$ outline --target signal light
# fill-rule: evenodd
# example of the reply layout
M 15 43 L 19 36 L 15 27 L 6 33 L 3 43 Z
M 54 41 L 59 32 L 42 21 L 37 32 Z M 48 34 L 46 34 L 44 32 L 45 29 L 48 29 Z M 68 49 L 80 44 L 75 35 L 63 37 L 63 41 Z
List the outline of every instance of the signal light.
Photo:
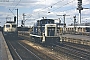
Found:
M 22 25 L 24 25 L 24 21 L 23 20 L 21 21 Z
M 83 10 L 82 5 L 82 0 L 78 0 L 78 6 L 77 10 Z
M 16 16 L 14 16 L 14 24 L 16 21 Z

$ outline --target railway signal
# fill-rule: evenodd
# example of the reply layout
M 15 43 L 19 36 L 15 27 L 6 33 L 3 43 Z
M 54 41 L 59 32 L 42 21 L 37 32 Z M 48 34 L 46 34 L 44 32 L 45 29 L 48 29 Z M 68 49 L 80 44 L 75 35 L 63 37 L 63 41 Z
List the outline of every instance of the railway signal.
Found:
M 14 23 L 16 23 L 16 16 L 14 16 Z
M 82 5 L 82 0 L 78 0 L 78 6 L 77 10 L 83 10 Z
M 26 22 L 25 17 L 26 16 L 24 12 L 23 14 L 23 20 L 21 22 L 21 26 L 24 27 L 25 27 L 25 20 Z
M 81 10 L 83 10 L 82 4 L 82 0 L 78 0 L 78 6 L 77 10 L 79 10 L 79 24 L 81 24 Z
M 79 24 L 81 24 L 81 10 L 86 9 L 90 9 L 90 8 L 83 8 L 82 5 L 82 0 L 78 0 L 78 6 L 77 10 L 79 10 Z

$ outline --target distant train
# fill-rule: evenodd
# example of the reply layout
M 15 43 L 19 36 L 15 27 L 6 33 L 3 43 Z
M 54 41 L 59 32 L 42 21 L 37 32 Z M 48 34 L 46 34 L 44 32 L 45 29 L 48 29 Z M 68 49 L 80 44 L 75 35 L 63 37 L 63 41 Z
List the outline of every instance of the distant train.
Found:
M 76 27 L 72 26 L 68 26 L 67 28 L 66 26 L 66 31 L 74 31 L 75 30 L 77 32 L 90 32 L 90 26 L 74 26 Z
M 55 24 L 53 19 L 40 19 L 42 20 L 37 20 L 37 23 L 35 25 L 34 23 L 33 30 L 30 34 L 31 38 L 36 42 L 50 44 L 51 43 L 55 43 L 60 41 L 60 38 L 57 34 L 57 24 Z
M 81 34 L 85 35 L 89 35 L 90 37 L 90 26 L 68 26 L 66 27 L 65 28 L 65 33 L 73 33 L 80 34 L 81 36 Z M 63 31 L 63 28 L 62 29 Z
M 17 27 L 16 23 L 9 21 L 5 23 L 3 27 L 3 35 L 6 37 L 17 37 Z

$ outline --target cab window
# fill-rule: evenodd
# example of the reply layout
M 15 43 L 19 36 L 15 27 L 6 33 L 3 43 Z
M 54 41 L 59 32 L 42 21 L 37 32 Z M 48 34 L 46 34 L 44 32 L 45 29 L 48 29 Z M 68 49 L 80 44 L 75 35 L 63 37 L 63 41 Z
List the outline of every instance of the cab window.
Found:
M 12 25 L 13 28 L 16 28 L 16 25 Z
M 9 28 L 10 26 L 11 25 L 6 25 L 6 28 Z

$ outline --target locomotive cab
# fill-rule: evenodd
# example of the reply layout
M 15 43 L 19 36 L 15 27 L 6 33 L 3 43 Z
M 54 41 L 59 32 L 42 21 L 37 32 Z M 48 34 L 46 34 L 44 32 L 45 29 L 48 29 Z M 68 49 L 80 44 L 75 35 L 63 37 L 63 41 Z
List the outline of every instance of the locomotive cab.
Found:
M 57 35 L 57 25 L 55 24 L 46 24 L 45 27 L 45 34 L 43 34 L 43 38 L 42 42 L 45 42 L 46 44 L 59 42 L 60 41 L 60 37 L 58 36 Z
M 17 27 L 15 23 L 6 23 L 3 28 L 3 35 L 7 37 L 16 37 L 17 35 Z

